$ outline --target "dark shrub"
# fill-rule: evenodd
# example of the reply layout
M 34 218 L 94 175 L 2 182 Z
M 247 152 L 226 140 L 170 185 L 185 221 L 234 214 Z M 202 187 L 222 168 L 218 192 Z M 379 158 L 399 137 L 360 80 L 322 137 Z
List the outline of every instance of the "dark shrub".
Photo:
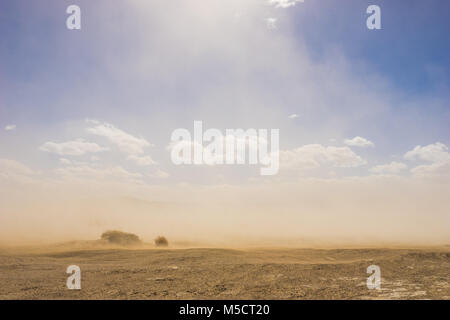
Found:
M 104 240 L 108 241 L 109 243 L 121 245 L 132 245 L 141 244 L 141 240 L 140 239 L 137 235 L 130 233 L 123 232 L 115 230 L 105 231 L 101 236 L 101 239 Z
M 154 241 L 155 241 L 155 245 L 158 247 L 167 247 L 168 245 L 168 241 L 165 237 L 161 236 L 157 237 Z

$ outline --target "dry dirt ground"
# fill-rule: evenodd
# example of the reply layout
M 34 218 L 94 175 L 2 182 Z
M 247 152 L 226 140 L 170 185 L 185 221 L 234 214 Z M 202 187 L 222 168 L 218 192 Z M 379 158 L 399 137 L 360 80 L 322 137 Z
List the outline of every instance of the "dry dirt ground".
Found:
M 135 250 L 121 249 L 60 251 L 43 253 L 0 250 L 0 299 L 450 299 L 450 247 L 421 249 L 260 249 L 242 250 L 220 249 L 155 249 Z M 68 290 L 66 286 L 66 267 L 74 264 L 81 268 L 81 290 Z M 366 285 L 366 268 L 373 263 L 381 268 L 381 290 L 369 290 Z

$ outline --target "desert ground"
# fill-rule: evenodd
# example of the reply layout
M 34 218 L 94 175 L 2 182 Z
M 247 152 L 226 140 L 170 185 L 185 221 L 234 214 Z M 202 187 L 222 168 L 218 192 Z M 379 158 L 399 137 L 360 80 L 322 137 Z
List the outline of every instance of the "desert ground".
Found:
M 44 249 L 0 249 L 0 299 L 450 299 L 450 247 L 419 248 L 322 249 L 262 249 L 168 248 L 164 249 L 154 248 L 129 249 L 123 248 L 86 248 L 65 245 Z M 66 286 L 66 268 L 70 265 L 78 265 L 81 269 L 81 290 L 69 290 Z M 374 264 L 381 268 L 381 290 L 369 290 L 366 285 L 367 267 Z

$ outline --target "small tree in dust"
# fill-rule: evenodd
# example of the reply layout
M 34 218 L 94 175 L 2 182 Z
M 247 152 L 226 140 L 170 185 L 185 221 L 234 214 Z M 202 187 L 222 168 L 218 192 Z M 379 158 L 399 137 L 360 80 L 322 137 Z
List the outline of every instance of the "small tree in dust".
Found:
M 155 241 L 155 245 L 158 247 L 167 247 L 168 245 L 168 241 L 165 237 L 161 236 L 159 236 L 153 241 Z
M 109 243 L 121 245 L 135 245 L 140 244 L 142 243 L 140 239 L 137 235 L 120 231 L 114 230 L 104 232 L 101 236 L 101 239 L 104 240 L 108 241 Z

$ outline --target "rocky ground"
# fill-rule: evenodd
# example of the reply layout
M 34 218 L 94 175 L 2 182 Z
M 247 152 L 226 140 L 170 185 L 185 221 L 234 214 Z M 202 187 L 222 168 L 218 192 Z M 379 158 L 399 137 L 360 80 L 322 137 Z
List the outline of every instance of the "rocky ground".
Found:
M 262 249 L 242 250 L 220 249 L 150 249 L 138 250 L 116 249 L 45 252 L 16 252 L 9 250 L 0 250 L 0 299 L 450 299 L 450 247 L 422 249 Z M 81 270 L 81 290 L 69 290 L 66 286 L 66 268 L 70 265 L 78 265 Z M 381 268 L 381 290 L 369 290 L 366 285 L 367 267 L 374 264 Z

